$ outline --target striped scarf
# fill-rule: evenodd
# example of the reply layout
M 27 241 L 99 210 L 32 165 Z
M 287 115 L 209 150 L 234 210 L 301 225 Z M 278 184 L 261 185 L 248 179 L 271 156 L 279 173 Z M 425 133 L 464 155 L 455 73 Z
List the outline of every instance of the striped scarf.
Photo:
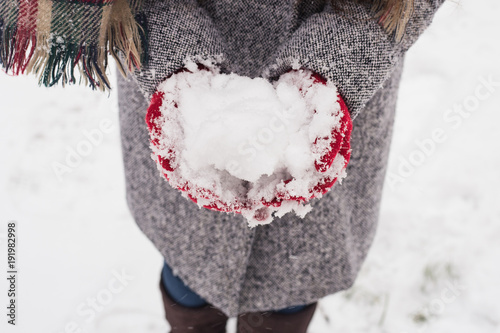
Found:
M 119 69 L 124 76 L 135 68 L 139 68 L 146 60 L 147 54 L 146 46 L 145 17 L 141 11 L 141 0 L 0 0 L 0 63 L 6 72 L 15 75 L 33 73 L 39 75 L 39 85 L 52 86 L 60 81 L 63 85 L 76 83 L 75 68 L 80 72 L 78 83 L 88 85 L 93 89 L 105 90 L 110 88 L 110 83 L 106 74 L 108 52 L 116 59 Z M 123 56 L 123 61 L 118 55 L 118 50 Z

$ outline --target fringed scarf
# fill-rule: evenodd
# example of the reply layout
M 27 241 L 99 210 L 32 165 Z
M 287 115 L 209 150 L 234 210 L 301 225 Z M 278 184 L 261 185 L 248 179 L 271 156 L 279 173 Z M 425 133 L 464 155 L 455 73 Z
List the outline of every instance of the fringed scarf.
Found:
M 135 68 L 139 68 L 147 59 L 145 24 L 145 17 L 141 12 L 141 0 L 0 0 L 0 63 L 6 72 L 15 75 L 34 73 L 39 75 L 39 85 L 52 86 L 60 81 L 63 85 L 77 82 L 74 69 L 78 67 L 79 83 L 83 82 L 94 89 L 105 90 L 110 88 L 110 83 L 106 74 L 108 52 L 116 59 L 119 69 L 124 76 Z M 124 62 L 118 56 L 118 50 L 123 54 Z

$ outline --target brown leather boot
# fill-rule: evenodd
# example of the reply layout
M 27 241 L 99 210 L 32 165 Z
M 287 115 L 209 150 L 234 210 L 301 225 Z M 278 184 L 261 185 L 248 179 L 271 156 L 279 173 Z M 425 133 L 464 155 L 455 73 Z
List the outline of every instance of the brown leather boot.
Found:
M 316 309 L 317 303 L 316 302 L 309 305 L 302 310 L 298 312 L 286 314 L 268 311 L 264 312 L 257 312 L 245 313 L 238 315 L 237 329 L 237 333 L 306 333 L 310 322 Z
M 162 279 L 160 279 L 159 285 L 162 295 L 165 311 L 165 316 L 171 327 L 170 333 L 226 333 L 226 325 L 228 318 L 225 314 L 215 307 L 209 304 L 199 307 L 187 307 L 175 302 L 168 293 L 164 287 Z

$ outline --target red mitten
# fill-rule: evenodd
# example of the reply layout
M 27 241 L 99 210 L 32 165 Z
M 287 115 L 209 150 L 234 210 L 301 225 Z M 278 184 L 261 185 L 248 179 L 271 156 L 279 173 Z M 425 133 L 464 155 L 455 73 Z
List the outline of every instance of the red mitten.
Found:
M 319 75 L 307 70 L 296 70 L 286 73 L 276 82 L 272 84 L 261 78 L 252 79 L 234 74 L 220 74 L 218 70 L 199 65 L 178 71 L 161 83 L 152 98 L 146 117 L 146 121 L 150 132 L 153 155 L 159 169 L 172 186 L 182 191 L 184 195 L 202 207 L 219 211 L 241 213 L 247 218 L 250 226 L 271 222 L 273 211 L 278 217 L 292 210 L 303 217 L 312 207 L 302 205 L 314 197 L 321 197 L 339 179 L 343 178 L 350 155 L 349 141 L 352 125 L 349 112 L 334 86 Z
M 161 85 L 153 95 L 146 116 L 146 121 L 150 134 L 151 142 L 151 146 L 153 153 L 152 157 L 157 163 L 158 168 L 162 173 L 166 180 L 174 187 L 182 191 L 184 195 L 197 204 L 199 200 L 204 202 L 201 206 L 208 209 L 227 212 L 241 212 L 241 209 L 245 208 L 245 204 L 240 201 L 237 196 L 224 196 L 224 200 L 212 189 L 198 185 L 180 175 L 176 177 L 169 178 L 169 174 L 175 174 L 175 169 L 179 164 L 177 158 L 180 152 L 174 143 L 179 137 L 171 137 L 177 132 L 169 133 L 162 128 L 166 122 L 165 120 L 170 118 L 168 114 L 178 114 L 178 105 L 174 96 L 179 87 L 173 87 L 173 91 L 165 92 Z M 182 68 L 165 79 L 164 84 L 172 77 L 180 73 L 190 73 L 202 71 L 210 72 L 209 68 L 202 64 L 197 64 L 193 67 L 192 63 L 190 69 Z
M 338 102 L 342 115 L 338 124 L 331 132 L 329 136 L 315 138 L 312 148 L 322 152 L 320 156 L 316 158 L 314 164 L 317 171 L 325 174 L 321 179 L 314 187 L 310 189 L 310 197 L 305 197 L 301 196 L 297 197 L 289 194 L 286 190 L 278 194 L 278 201 L 286 200 L 307 201 L 315 197 L 320 197 L 330 189 L 338 178 L 331 175 L 327 175 L 326 173 L 332 165 L 338 154 L 342 155 L 345 161 L 344 167 L 347 167 L 350 157 L 351 150 L 350 147 L 350 137 L 352 129 L 352 123 L 349 112 L 345 103 L 337 92 Z M 311 85 L 305 88 L 301 86 L 300 90 L 304 92 L 304 98 L 308 90 L 314 85 L 320 84 L 327 86 L 327 80 L 317 73 L 309 72 L 312 79 Z M 287 184 L 291 181 L 291 179 L 284 182 Z

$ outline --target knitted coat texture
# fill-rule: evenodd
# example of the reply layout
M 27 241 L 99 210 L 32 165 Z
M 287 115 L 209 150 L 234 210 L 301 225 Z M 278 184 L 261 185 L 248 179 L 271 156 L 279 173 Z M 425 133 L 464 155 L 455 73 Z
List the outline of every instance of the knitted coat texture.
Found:
M 390 144 L 398 90 L 405 53 L 431 22 L 435 12 L 444 0 L 416 0 L 414 12 L 401 42 L 396 42 L 372 18 L 368 7 L 356 3 L 348 4 L 343 12 L 335 11 L 324 1 L 269 0 L 233 1 L 226 0 L 212 1 L 150 1 L 143 4 L 147 25 L 149 58 L 147 64 L 127 79 L 118 76 L 120 120 L 128 205 L 137 224 L 164 257 L 175 273 L 196 293 L 231 317 L 243 312 L 272 310 L 309 303 L 352 286 L 371 246 L 376 230 Z M 274 79 L 292 67 L 309 68 L 335 83 L 351 114 L 353 125 L 351 140 L 352 154 L 345 179 L 321 198 L 310 201 L 313 208 L 303 219 L 290 212 L 270 224 L 249 228 L 243 216 L 201 209 L 162 179 L 151 156 L 148 132 L 144 119 L 150 99 L 158 84 L 174 71 L 182 68 L 187 57 L 219 64 L 225 71 L 247 76 Z

